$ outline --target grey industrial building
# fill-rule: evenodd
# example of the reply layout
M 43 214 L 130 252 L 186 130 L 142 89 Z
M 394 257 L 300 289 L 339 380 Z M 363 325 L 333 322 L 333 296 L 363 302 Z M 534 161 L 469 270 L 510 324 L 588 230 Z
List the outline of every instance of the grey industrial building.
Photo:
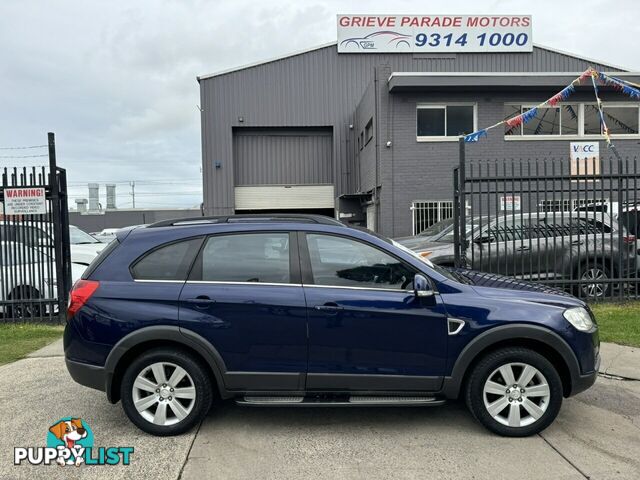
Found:
M 590 66 L 638 82 L 638 76 L 617 67 L 537 45 L 528 53 L 453 53 L 429 54 L 403 53 L 338 53 L 335 43 L 309 50 L 216 74 L 200 76 L 204 212 L 211 215 L 250 212 L 296 211 L 325 213 L 353 223 L 359 223 L 391 237 L 411 234 L 425 225 L 415 218 L 426 211 L 431 221 L 451 214 L 452 170 L 458 163 L 458 134 L 491 125 L 555 94 Z M 476 144 L 468 144 L 467 155 L 476 158 L 535 157 L 550 156 L 569 159 L 569 141 L 600 140 L 593 88 L 581 87 L 567 102 L 541 114 L 540 121 L 508 131 L 496 129 Z M 609 122 L 617 148 L 624 155 L 638 151 L 640 111 L 638 102 L 603 87 L 602 96 L 607 114 L 616 120 Z

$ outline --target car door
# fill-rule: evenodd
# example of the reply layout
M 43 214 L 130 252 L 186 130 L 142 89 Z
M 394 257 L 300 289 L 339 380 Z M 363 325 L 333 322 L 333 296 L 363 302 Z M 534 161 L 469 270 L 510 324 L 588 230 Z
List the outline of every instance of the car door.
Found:
M 307 358 L 306 308 L 300 277 L 296 236 L 286 231 L 253 231 L 209 236 L 202 248 L 180 296 L 180 325 L 201 335 L 215 348 L 223 360 L 225 369 L 224 380 L 226 388 L 233 390 L 296 390 L 303 389 Z
M 525 217 L 520 218 L 520 214 L 514 215 L 509 214 L 495 219 L 475 237 L 472 246 L 471 267 L 476 270 L 510 276 L 520 276 L 529 277 L 535 270 L 534 265 L 538 249 L 538 243 L 532 240 L 530 236 L 529 220 Z
M 438 295 L 427 298 L 415 297 L 412 282 L 416 269 L 381 248 L 350 237 L 323 233 L 300 233 L 300 247 L 304 289 L 308 308 L 309 342 L 309 353 L 306 390 L 362 390 L 431 391 L 440 389 L 445 369 L 447 338 L 445 309 Z

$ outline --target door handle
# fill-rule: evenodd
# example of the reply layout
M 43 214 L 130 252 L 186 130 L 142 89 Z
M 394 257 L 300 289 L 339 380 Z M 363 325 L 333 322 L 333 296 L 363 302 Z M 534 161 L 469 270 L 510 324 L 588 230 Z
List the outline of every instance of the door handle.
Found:
M 208 308 L 212 304 L 216 303 L 216 301 L 205 295 L 201 295 L 194 298 L 184 299 L 185 303 L 193 304 L 195 308 L 204 309 Z
M 333 302 L 329 302 L 322 305 L 316 305 L 314 308 L 317 310 L 322 311 L 335 312 L 345 309 L 341 306 L 340 306 Z
M 529 251 L 530 249 L 530 247 L 528 246 L 521 246 L 517 248 L 516 247 L 516 251 Z
M 584 241 L 580 240 L 575 240 L 571 242 L 571 245 L 577 246 L 579 245 L 583 245 L 584 243 Z

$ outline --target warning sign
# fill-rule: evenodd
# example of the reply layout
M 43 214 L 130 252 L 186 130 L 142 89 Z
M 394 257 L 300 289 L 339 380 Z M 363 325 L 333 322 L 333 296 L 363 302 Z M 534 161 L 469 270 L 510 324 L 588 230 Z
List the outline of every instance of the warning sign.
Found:
M 503 211 L 521 211 L 521 196 L 504 196 L 500 198 L 500 209 Z
M 4 190 L 4 215 L 27 215 L 46 214 L 46 200 L 44 188 L 8 188 Z

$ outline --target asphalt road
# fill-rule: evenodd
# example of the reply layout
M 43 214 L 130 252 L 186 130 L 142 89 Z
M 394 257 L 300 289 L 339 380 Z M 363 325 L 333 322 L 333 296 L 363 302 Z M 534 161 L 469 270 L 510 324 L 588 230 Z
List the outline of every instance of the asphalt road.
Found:
M 637 479 L 640 469 L 640 381 L 599 378 L 593 389 L 566 401 L 556 422 L 540 435 L 524 439 L 506 439 L 491 434 L 475 423 L 461 403 L 429 408 L 352 408 L 348 409 L 244 408 L 227 401 L 217 405 L 197 431 L 179 437 L 157 438 L 142 433 L 128 422 L 120 406 L 109 404 L 102 393 L 81 387 L 70 379 L 57 349 L 53 348 L 43 357 L 30 358 L 0 367 L 0 477 L 10 479 L 60 479 L 81 478 L 189 480 L 212 479 L 360 478 L 509 479 Z M 90 466 L 74 467 L 13 465 L 13 447 L 18 446 L 45 446 L 47 427 L 62 416 L 81 416 L 93 429 L 96 446 L 133 446 L 135 450 L 130 466 Z

